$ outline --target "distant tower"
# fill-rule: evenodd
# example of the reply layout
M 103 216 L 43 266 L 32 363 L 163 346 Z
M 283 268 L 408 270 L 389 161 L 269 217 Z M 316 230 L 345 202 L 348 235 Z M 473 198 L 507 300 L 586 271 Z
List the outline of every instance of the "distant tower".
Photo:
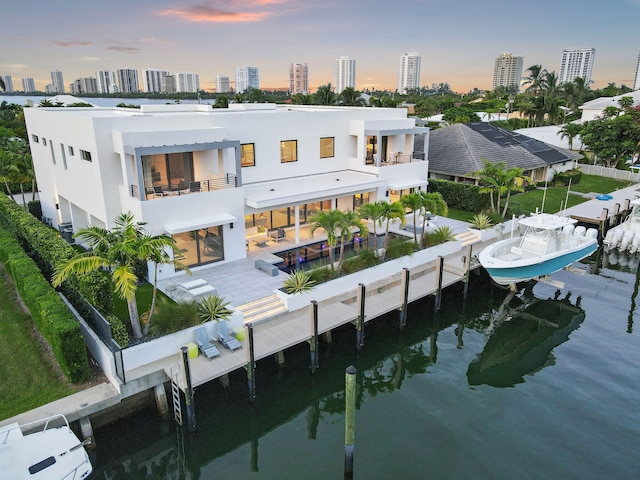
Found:
M 421 57 L 418 53 L 405 53 L 400 59 L 398 90 L 399 93 L 406 93 L 408 90 L 420 88 L 420 79 Z
M 198 92 L 200 88 L 199 81 L 199 75 L 194 73 L 186 72 L 174 73 L 175 81 L 176 92 L 187 92 L 194 93 Z
M 118 84 L 120 89 L 120 93 L 137 93 L 140 91 L 138 77 L 138 73 L 136 69 L 118 69 L 116 73 L 117 74 Z
M 119 93 L 118 90 L 115 73 L 112 71 L 96 71 L 96 77 L 98 93 L 107 94 L 115 93 Z
M 338 94 L 348 87 L 355 88 L 356 65 L 356 61 L 347 56 L 343 56 L 340 58 L 335 60 L 334 67 L 334 81 L 335 93 Z
M 292 95 L 298 93 L 305 94 L 309 94 L 308 81 L 308 68 L 307 64 L 295 64 L 291 63 L 289 69 L 290 91 Z
M 494 90 L 499 87 L 511 88 L 515 87 L 516 91 L 520 91 L 520 86 L 523 68 L 523 57 L 515 56 L 510 53 L 501 53 L 496 59 L 494 69 L 492 88 Z
M 591 81 L 591 77 L 595 56 L 595 48 L 587 49 L 567 49 L 563 50 L 559 75 L 558 80 L 558 84 L 573 82 L 578 77 L 583 79 L 587 86 Z
M 62 72 L 58 70 L 51 72 L 51 77 L 52 81 L 53 89 L 57 94 L 61 94 L 65 93 L 65 89 L 64 84 Z
M 146 69 L 142 71 L 143 81 L 143 90 L 148 93 L 161 93 L 165 90 L 162 89 L 162 78 L 167 75 L 169 75 L 169 72 L 155 69 Z
M 228 76 L 224 76 L 220 74 L 216 74 L 216 93 L 227 93 L 231 92 L 230 81 L 229 77 Z
M 259 89 L 259 81 L 258 68 L 256 67 L 240 66 L 235 68 L 235 78 L 236 92 L 240 93 L 243 92 L 249 88 Z
M 14 90 L 12 80 L 12 76 L 10 75 L 6 75 L 2 76 L 4 82 L 5 88 L 5 92 L 14 92 Z
M 33 77 L 23 77 L 22 80 L 23 90 L 25 93 L 34 92 L 36 91 L 34 79 Z
M 640 54 L 639 52 L 638 59 L 636 69 L 635 78 L 634 83 L 633 90 L 640 90 Z

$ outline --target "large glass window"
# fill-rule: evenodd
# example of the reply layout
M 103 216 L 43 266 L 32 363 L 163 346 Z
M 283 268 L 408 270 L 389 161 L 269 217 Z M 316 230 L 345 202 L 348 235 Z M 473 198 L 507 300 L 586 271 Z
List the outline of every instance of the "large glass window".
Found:
M 215 226 L 173 235 L 180 254 L 175 258 L 184 265 L 190 267 L 216 262 L 224 260 L 223 226 Z
M 327 158 L 334 157 L 334 137 L 324 137 L 320 139 L 320 158 Z
M 281 163 L 296 162 L 297 160 L 297 140 L 289 140 L 280 142 L 281 158 Z
M 193 156 L 192 152 L 183 152 L 181 153 L 146 155 L 141 156 L 145 190 L 148 192 L 153 192 L 155 187 L 161 187 L 162 191 L 183 190 L 189 188 L 190 182 L 194 181 L 193 170 Z
M 255 166 L 255 144 L 251 143 L 247 144 L 241 144 L 241 166 L 244 167 Z

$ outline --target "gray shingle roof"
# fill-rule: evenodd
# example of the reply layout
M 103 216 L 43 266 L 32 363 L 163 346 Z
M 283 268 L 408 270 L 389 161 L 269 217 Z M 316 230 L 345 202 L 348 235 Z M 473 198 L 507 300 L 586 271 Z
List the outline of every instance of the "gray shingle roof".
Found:
M 486 123 L 472 123 L 464 124 L 460 123 L 434 130 L 429 135 L 429 152 L 428 156 L 430 172 L 460 176 L 466 176 L 483 168 L 483 159 L 485 158 L 493 163 L 504 162 L 508 168 L 519 167 L 526 171 L 580 158 L 579 154 L 550 145 L 518 133 L 500 128 Z

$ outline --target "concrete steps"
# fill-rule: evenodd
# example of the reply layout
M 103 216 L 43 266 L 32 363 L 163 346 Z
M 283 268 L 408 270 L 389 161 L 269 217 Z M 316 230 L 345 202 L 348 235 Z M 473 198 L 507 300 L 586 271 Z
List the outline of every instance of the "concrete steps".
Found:
M 280 301 L 276 294 L 260 299 L 235 307 L 236 310 L 240 311 L 243 315 L 245 324 L 250 323 L 257 323 L 285 312 L 287 311 L 285 305 Z
M 456 239 L 461 241 L 463 247 L 476 243 L 480 242 L 481 238 L 474 232 L 467 230 L 468 231 L 455 235 Z

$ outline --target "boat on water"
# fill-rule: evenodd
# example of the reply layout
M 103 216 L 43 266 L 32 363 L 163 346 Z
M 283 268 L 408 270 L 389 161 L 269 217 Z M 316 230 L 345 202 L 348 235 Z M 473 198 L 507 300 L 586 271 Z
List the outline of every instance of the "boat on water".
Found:
M 625 221 L 607 231 L 606 235 L 603 242 L 607 250 L 617 249 L 621 252 L 628 252 L 632 254 L 640 252 L 640 199 L 636 199 L 630 202 L 631 210 L 630 214 L 626 217 Z
M 27 479 L 66 480 L 77 480 L 87 478 L 93 470 L 87 453 L 84 447 L 88 442 L 81 442 L 71 429 L 66 418 L 62 414 L 38 421 L 21 425 L 17 423 L 13 423 L 0 428 L 0 477 L 15 480 Z
M 598 233 L 596 229 L 576 226 L 577 220 L 553 214 L 537 213 L 519 220 L 519 226 L 524 229 L 524 235 L 499 241 L 487 247 L 479 253 L 478 259 L 495 282 L 501 285 L 510 285 L 543 277 L 566 267 L 592 254 L 598 247 L 597 237 Z

